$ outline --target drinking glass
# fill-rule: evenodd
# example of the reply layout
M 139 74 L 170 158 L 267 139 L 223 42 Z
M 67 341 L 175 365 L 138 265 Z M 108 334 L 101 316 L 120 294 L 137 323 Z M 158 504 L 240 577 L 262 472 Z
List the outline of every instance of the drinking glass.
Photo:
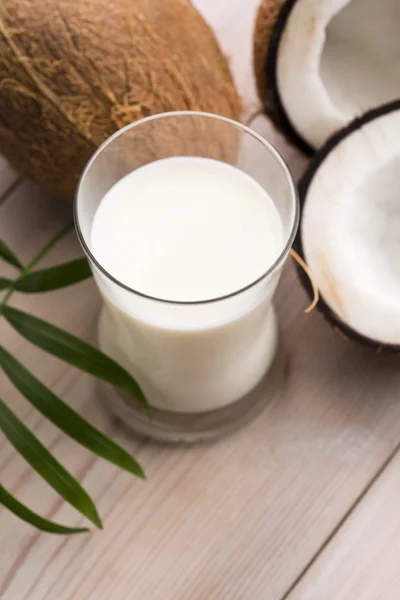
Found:
M 137 434 L 163 440 L 188 442 L 216 437 L 234 430 L 256 416 L 281 391 L 284 384 L 284 355 L 279 343 L 279 332 L 272 300 L 283 267 L 296 233 L 299 217 L 299 205 L 295 186 L 288 168 L 276 149 L 258 134 L 247 127 L 230 119 L 206 113 L 185 111 L 155 115 L 133 123 L 115 133 L 96 151 L 83 172 L 77 191 L 74 210 L 78 236 L 91 265 L 103 302 L 98 328 L 98 342 L 101 349 L 119 363 L 136 379 L 148 400 L 149 408 L 145 408 L 128 394 L 106 383 L 99 383 L 101 396 L 109 410 Z M 147 295 L 122 283 L 98 261 L 91 247 L 91 228 L 97 208 L 108 190 L 129 173 L 154 161 L 179 156 L 211 158 L 239 168 L 261 185 L 275 204 L 282 224 L 283 237 L 279 254 L 273 264 L 266 264 L 263 275 L 242 289 L 234 289 L 223 297 L 194 301 L 171 301 Z

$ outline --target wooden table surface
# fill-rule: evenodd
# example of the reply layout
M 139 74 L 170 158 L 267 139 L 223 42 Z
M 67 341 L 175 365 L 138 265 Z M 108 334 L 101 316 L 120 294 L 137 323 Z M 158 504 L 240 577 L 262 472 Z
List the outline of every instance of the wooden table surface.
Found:
M 84 485 L 96 502 L 105 524 L 105 531 L 65 538 L 38 532 L 0 507 L 0 599 L 7 600 L 399 600 L 400 596 L 400 412 L 398 359 L 375 355 L 336 336 L 318 313 L 303 314 L 306 299 L 297 282 L 292 268 L 288 266 L 278 293 L 278 307 L 291 371 L 285 395 L 268 407 L 260 418 L 234 435 L 214 443 L 190 447 L 157 445 L 132 439 L 98 405 L 93 379 L 40 352 L 12 332 L 3 319 L 0 323 L 1 343 L 20 358 L 35 374 L 85 416 L 136 455 L 145 468 L 149 479 L 145 483 L 90 455 L 44 420 L 12 387 L 4 375 L 0 374 L 1 396 Z M 0 235 L 25 261 L 71 217 L 71 208 L 18 178 L 3 160 L 0 164 Z M 229 59 L 249 116 L 257 107 L 250 59 L 252 26 L 257 0 L 197 0 L 197 4 L 215 30 Z M 15 295 L 15 305 L 27 309 L 88 339 L 93 338 L 100 300 L 92 281 L 60 291 L 39 296 Z M 0 435 L 0 480 L 14 495 L 49 518 L 74 526 L 82 523 L 79 515 L 59 500 Z M 285 143 L 262 116 L 252 124 L 279 148 L 297 176 L 303 170 L 306 161 Z M 72 234 L 55 248 L 46 263 L 54 263 L 82 254 Z

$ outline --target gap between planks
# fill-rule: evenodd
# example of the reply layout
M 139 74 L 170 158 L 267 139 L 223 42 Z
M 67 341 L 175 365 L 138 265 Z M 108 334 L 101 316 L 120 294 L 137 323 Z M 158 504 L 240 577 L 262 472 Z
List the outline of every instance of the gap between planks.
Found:
M 19 176 L 5 189 L 5 190 L 0 196 L 0 206 L 6 202 L 6 201 L 15 191 L 22 183 L 23 182 L 23 178 Z
M 287 590 L 279 600 L 290 600 L 293 594 L 302 582 L 312 568 L 321 556 L 329 547 L 336 537 L 339 532 L 352 517 L 360 505 L 373 489 L 390 465 L 400 454 L 400 440 L 386 459 L 378 469 L 356 499 L 338 522 L 324 541 Z

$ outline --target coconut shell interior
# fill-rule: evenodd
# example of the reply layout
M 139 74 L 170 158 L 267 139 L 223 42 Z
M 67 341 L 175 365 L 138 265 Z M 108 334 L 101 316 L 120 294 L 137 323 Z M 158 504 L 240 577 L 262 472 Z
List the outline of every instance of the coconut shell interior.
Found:
M 274 124 L 285 136 L 288 141 L 296 146 L 307 156 L 312 156 L 315 151 L 299 134 L 290 121 L 285 111 L 278 91 L 277 74 L 277 65 L 279 44 L 291 11 L 297 0 L 287 0 L 282 4 L 281 0 L 262 0 L 257 13 L 253 37 L 253 63 L 258 93 L 266 114 Z
M 339 146 L 351 135 L 373 121 L 392 112 L 400 110 L 400 101 L 395 101 L 370 111 L 361 117 L 356 119 L 350 124 L 339 132 L 332 136 L 320 151 L 316 154 L 305 173 L 301 179 L 298 186 L 301 209 L 303 211 L 306 205 L 308 194 L 312 183 L 318 171 L 324 167 L 324 162 L 333 151 L 337 151 Z M 398 354 L 400 351 L 400 345 L 383 343 L 370 337 L 363 335 L 356 331 L 340 318 L 338 315 L 321 296 L 317 306 L 319 310 L 332 326 L 336 332 L 349 339 L 370 347 L 372 347 L 378 351 L 385 351 Z M 298 277 L 311 299 L 313 296 L 312 286 L 307 276 L 301 268 L 297 266 Z M 300 227 L 294 244 L 294 248 L 305 261 L 304 242 L 302 238 L 302 232 Z M 357 161 L 357 156 L 353 158 Z

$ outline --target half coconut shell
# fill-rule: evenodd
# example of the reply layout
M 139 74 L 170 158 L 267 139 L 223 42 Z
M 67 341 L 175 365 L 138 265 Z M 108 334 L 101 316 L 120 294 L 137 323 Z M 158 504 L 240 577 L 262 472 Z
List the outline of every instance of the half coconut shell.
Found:
M 299 194 L 302 212 L 301 223 L 294 247 L 310 267 L 314 280 L 320 291 L 319 309 L 336 330 L 348 338 L 377 349 L 398 353 L 400 349 L 400 153 L 400 101 L 395 101 L 367 113 L 333 136 L 315 156 L 299 184 Z M 299 269 L 299 277 L 308 293 L 312 297 L 311 285 L 304 272 Z
M 286 0 L 271 23 L 276 10 L 277 0 L 263 0 L 258 11 L 254 33 L 254 66 L 259 94 L 267 113 L 287 137 L 304 152 L 309 154 L 321 147 L 331 135 L 368 110 L 394 100 L 400 97 L 400 79 L 397 74 L 400 57 L 399 33 L 400 29 L 400 3 L 396 0 L 329 0 L 318 2 L 314 0 Z
M 291 144 L 293 144 L 308 156 L 312 156 L 315 151 L 299 134 L 291 122 L 286 112 L 278 90 L 277 65 L 279 44 L 292 8 L 297 0 L 288 0 L 282 4 L 282 0 L 263 0 L 258 8 L 253 35 L 253 65 L 258 93 L 265 113 Z

